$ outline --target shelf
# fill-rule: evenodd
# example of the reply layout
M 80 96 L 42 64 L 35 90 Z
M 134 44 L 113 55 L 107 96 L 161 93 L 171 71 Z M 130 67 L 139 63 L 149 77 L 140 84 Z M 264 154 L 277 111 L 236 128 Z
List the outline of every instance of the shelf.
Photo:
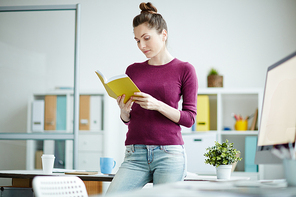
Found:
M 202 89 L 202 88 L 198 90 L 198 94 L 257 94 L 262 92 L 262 89 L 258 88 L 235 88 L 231 89 L 221 88 L 206 88 Z
M 104 131 L 103 130 L 99 131 L 84 130 L 79 130 L 79 134 L 82 135 L 93 135 L 104 134 Z
M 217 134 L 217 131 L 213 130 L 209 130 L 211 131 L 197 131 L 185 132 L 181 133 L 186 135 L 187 134 L 202 134 L 215 133 Z
M 258 135 L 258 131 L 221 131 L 221 135 Z
M 181 133 L 184 135 L 193 134 L 198 134 L 196 135 L 201 134 L 201 135 L 203 134 L 214 133 L 218 134 L 218 133 L 222 135 L 258 135 L 258 131 L 233 131 L 235 130 L 229 131 L 223 131 L 211 130 L 209 131 L 199 131 L 185 132 Z
M 250 130 L 242 131 L 234 130 L 235 120 L 232 116 L 233 113 L 238 114 L 244 117 L 250 116 L 255 113 L 258 108 L 257 125 L 258 125 L 261 110 L 263 90 L 259 88 L 205 88 L 197 90 L 199 95 L 208 95 L 209 101 L 209 110 L 210 118 L 209 122 L 205 122 L 204 124 L 209 124 L 210 131 L 197 131 L 182 133 L 187 152 L 188 161 L 195 163 L 192 167 L 188 165 L 188 170 L 191 171 L 209 172 L 210 170 L 214 171 L 214 169 L 209 169 L 208 166 L 203 166 L 203 163 L 197 163 L 204 160 L 203 152 L 206 148 L 214 145 L 214 141 L 221 143 L 228 139 L 230 143 L 233 143 L 234 147 L 241 152 L 242 161 L 238 163 L 236 167 L 235 176 L 243 176 L 250 177 L 257 180 L 259 173 L 253 173 L 245 172 L 245 167 L 246 139 L 258 136 L 258 130 Z M 251 128 L 253 118 L 250 118 L 248 124 L 248 128 Z M 232 130 L 224 130 L 225 126 Z M 199 169 L 195 169 L 197 165 Z M 202 114 L 202 111 L 198 112 Z M 197 148 L 200 151 L 196 151 Z
M 55 154 L 58 159 L 58 163 L 55 163 L 56 168 L 61 168 L 72 169 L 72 167 L 88 170 L 97 170 L 97 165 L 99 162 L 99 158 L 104 155 L 103 147 L 104 129 L 104 100 L 105 95 L 98 92 L 84 92 L 79 94 L 79 106 L 80 110 L 78 116 L 79 125 L 76 133 L 73 132 L 73 109 L 74 99 L 72 90 L 58 90 L 50 92 L 34 94 L 28 101 L 28 123 L 26 137 L 33 140 L 27 143 L 27 169 L 33 169 L 41 163 L 36 160 L 36 154 L 40 154 L 44 153 L 49 154 Z M 43 101 L 43 105 L 36 105 L 35 111 L 33 110 L 33 103 L 38 100 L 37 104 Z M 81 159 L 73 166 L 74 158 L 79 156 Z M 76 155 L 74 155 L 74 146 L 77 151 Z M 7 138 L 11 138 L 15 136 L 3 136 Z M 34 127 L 31 125 L 36 125 L 40 127 Z M 46 109 L 50 113 L 46 113 Z M 49 125 L 53 127 L 48 127 Z
M 41 133 L 34 132 L 36 133 L 1 133 L 0 136 L 1 140 L 73 140 L 74 138 L 74 134 L 72 133 L 43 133 L 39 132 Z

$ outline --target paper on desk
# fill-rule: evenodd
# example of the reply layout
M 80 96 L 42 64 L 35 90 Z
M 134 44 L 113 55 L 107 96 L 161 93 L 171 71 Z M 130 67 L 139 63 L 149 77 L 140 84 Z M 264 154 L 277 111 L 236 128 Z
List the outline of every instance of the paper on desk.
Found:
M 53 173 L 63 173 L 71 175 L 92 175 L 99 174 L 99 172 L 97 171 L 92 171 L 80 170 L 66 169 L 62 169 L 54 168 L 53 171 Z
M 99 173 L 96 171 L 74 171 L 72 172 L 65 172 L 65 174 L 74 175 L 94 175 Z
M 66 169 L 54 168 L 52 172 L 55 173 L 60 173 L 73 172 L 78 170 L 69 169 Z
M 187 174 L 185 178 L 185 180 L 188 179 L 195 179 L 199 177 L 197 173 L 187 172 Z
M 248 180 L 251 178 L 249 177 L 239 177 L 233 176 L 229 178 L 231 179 L 217 179 L 217 176 L 201 176 L 195 173 L 187 172 L 187 176 L 185 177 L 185 181 L 206 181 L 223 182 L 228 182 L 242 180 Z

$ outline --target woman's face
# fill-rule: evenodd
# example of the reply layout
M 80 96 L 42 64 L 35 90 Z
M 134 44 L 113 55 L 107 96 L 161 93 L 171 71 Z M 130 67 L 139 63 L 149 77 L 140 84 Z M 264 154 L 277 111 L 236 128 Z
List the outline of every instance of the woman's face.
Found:
M 164 30 L 160 35 L 153 27 L 152 29 L 148 28 L 147 24 L 145 23 L 134 28 L 134 31 L 135 39 L 140 50 L 144 53 L 147 58 L 152 58 L 156 56 L 161 54 L 161 53 L 165 48 L 165 43 L 167 35 L 166 31 Z

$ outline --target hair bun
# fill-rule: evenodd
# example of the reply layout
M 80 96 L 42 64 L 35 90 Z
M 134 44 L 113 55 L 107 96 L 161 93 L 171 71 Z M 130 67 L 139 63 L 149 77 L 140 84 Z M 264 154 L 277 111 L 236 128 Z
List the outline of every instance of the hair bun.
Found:
M 157 12 L 156 6 L 155 8 L 152 4 L 153 3 L 148 2 L 149 3 L 141 3 L 139 7 L 141 9 L 141 13 L 146 12 L 154 14 L 158 13 Z

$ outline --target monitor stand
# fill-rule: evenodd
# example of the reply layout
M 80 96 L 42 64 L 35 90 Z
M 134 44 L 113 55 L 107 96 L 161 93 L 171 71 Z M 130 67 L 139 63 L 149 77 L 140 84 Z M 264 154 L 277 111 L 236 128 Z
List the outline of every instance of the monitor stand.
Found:
M 260 164 L 259 167 L 259 179 L 262 180 L 279 179 L 285 179 L 284 168 L 283 169 L 283 164 Z

